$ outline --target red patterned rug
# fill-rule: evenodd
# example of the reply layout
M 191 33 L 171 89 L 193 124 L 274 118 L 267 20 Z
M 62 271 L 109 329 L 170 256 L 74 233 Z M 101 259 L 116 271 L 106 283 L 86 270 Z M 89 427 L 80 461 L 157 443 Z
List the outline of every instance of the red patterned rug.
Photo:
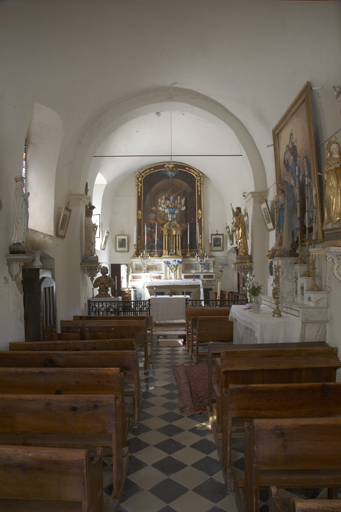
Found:
M 186 414 L 205 412 L 208 404 L 208 365 L 205 363 L 201 363 L 193 366 L 179 365 L 173 366 L 173 371 L 177 382 L 178 390 L 178 399 L 180 412 Z M 212 379 L 214 383 L 216 380 L 216 367 L 213 365 Z M 214 389 L 213 391 L 213 397 L 215 397 Z

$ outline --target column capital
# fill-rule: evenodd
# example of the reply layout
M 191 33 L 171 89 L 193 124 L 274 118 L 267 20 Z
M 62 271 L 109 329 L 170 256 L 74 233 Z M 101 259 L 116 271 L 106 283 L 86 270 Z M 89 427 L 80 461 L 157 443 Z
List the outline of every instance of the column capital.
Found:
M 245 203 L 246 203 L 248 207 L 253 205 L 254 204 L 258 204 L 264 199 L 267 197 L 267 191 L 256 191 L 252 192 L 249 192 L 245 197 Z
M 75 193 L 70 193 L 66 196 L 70 206 L 82 206 L 85 208 L 86 205 L 91 201 L 91 197 L 83 194 Z

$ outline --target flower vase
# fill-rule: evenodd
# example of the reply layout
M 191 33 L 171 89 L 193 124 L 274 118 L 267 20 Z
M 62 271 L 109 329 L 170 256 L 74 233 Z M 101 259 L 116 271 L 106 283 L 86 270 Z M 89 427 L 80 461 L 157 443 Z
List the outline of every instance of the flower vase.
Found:
M 171 280 L 176 280 L 176 272 L 171 272 Z
M 254 313 L 260 313 L 260 307 L 261 303 L 260 296 L 253 296 L 253 300 L 252 302 L 253 304 L 252 309 Z

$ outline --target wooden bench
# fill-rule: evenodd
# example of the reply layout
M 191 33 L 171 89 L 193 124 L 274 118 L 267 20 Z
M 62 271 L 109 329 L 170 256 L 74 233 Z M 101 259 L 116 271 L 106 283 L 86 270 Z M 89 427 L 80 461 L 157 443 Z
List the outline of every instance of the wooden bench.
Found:
M 228 317 L 224 316 L 223 317 L 211 316 L 205 316 L 201 317 L 198 317 L 196 334 L 195 361 L 199 363 L 199 358 L 208 357 L 208 353 L 201 353 L 199 348 L 203 345 L 207 346 L 209 342 L 226 342 L 233 343 L 233 322 L 230 322 Z
M 134 397 L 134 408 L 133 428 L 138 426 L 142 395 L 140 388 L 140 384 L 138 360 L 136 351 L 101 351 L 21 351 L 0 351 L 0 368 L 8 367 L 37 368 L 119 368 L 124 375 L 125 382 L 134 386 L 132 391 L 125 390 L 125 395 Z
M 146 320 L 147 331 L 150 335 L 150 356 L 152 359 L 153 353 L 153 317 L 150 315 L 106 315 L 108 316 L 100 315 L 74 315 L 72 320 L 101 320 L 105 319 L 114 320 L 121 320 L 126 321 L 127 319 L 132 320 Z
M 270 497 L 272 504 L 271 510 L 281 512 L 341 512 L 341 499 L 311 499 L 291 498 L 287 506 L 284 502 L 279 498 L 278 493 L 276 486 L 270 486 Z
M 231 465 L 232 433 L 236 431 L 244 432 L 244 424 L 258 418 L 285 418 L 341 416 L 341 383 L 324 383 L 290 384 L 230 385 L 228 389 L 224 389 L 223 400 L 221 459 L 223 472 L 226 477 L 227 486 L 229 491 L 234 492 L 234 480 Z
M 82 449 L 63 449 L 36 447 L 0 446 L 0 510 L 8 512 L 43 512 L 47 511 L 74 512 L 78 511 L 87 512 L 103 512 L 103 473 L 102 450 L 97 448 L 94 459 L 90 460 L 89 451 Z M 109 510 L 114 510 L 112 503 Z
M 193 351 L 193 342 L 194 326 L 192 326 L 192 318 L 195 318 L 203 316 L 229 316 L 230 312 L 230 308 L 221 308 L 199 307 L 185 307 L 186 332 L 186 338 L 188 345 L 187 349 L 192 357 Z
M 208 343 L 208 403 L 209 411 L 212 411 L 212 388 L 213 384 L 212 377 L 212 370 L 213 360 L 219 358 L 222 351 L 248 350 L 267 349 L 274 348 L 278 349 L 283 348 L 283 349 L 292 348 L 311 348 L 328 347 L 327 343 L 323 341 L 320 342 L 309 342 L 287 343 L 269 343 L 257 345 L 253 344 L 244 344 L 240 345 L 232 344 L 229 342 L 225 343 L 219 342 L 218 343 L 212 342 Z
M 81 339 L 92 339 L 93 334 L 97 332 L 105 332 L 106 329 L 110 330 L 114 329 L 113 337 L 117 339 L 134 339 L 137 346 L 143 346 L 144 352 L 144 365 L 144 370 L 147 370 L 149 365 L 147 329 L 146 320 L 130 320 L 126 318 L 123 320 L 79 320 L 61 321 L 61 332 L 74 332 L 75 329 L 80 329 Z
M 221 405 L 221 398 L 224 388 L 228 388 L 230 384 L 242 385 L 247 384 L 267 384 L 321 382 L 335 382 L 337 369 L 341 367 L 336 348 L 327 346 L 315 348 L 298 348 L 294 347 L 286 348 L 238 350 L 230 350 L 222 352 L 220 359 L 217 359 L 217 372 L 219 383 L 215 388 L 217 397 L 216 418 L 213 433 L 220 431 L 222 406 Z
M 53 330 L 44 335 L 43 339 L 45 340 L 43 341 L 52 341 L 65 340 L 63 341 L 72 340 L 80 340 L 80 330 L 77 331 L 79 332 L 65 333 L 57 333 L 55 329 L 53 329 Z
M 120 399 L 121 403 L 121 413 L 123 445 L 126 445 L 129 422 L 125 409 L 123 372 L 118 368 L 39 368 L 0 368 L 0 389 L 2 394 L 35 394 L 74 395 L 96 395 L 101 394 L 114 396 Z
M 291 418 L 287 419 L 258 419 L 245 425 L 245 479 L 236 479 L 236 501 L 239 511 L 254 512 L 259 511 L 259 490 L 273 486 L 284 489 L 328 488 L 328 498 L 337 498 L 337 490 L 341 485 L 341 418 Z
M 116 339 L 111 339 L 107 340 L 81 340 L 59 341 L 48 341 L 26 342 L 9 342 L 9 349 L 11 351 L 56 351 L 73 351 L 106 350 L 137 350 L 135 340 L 133 339 L 120 340 Z
M 62 396 L 48 395 L 11 395 L 1 394 L 0 399 L 0 445 L 44 446 L 70 448 L 81 448 L 93 449 L 99 447 L 103 448 L 103 454 L 109 451 L 113 459 L 113 489 L 111 498 L 120 501 L 123 492 L 124 482 L 128 467 L 128 450 L 122 446 L 122 438 L 121 423 L 119 419 L 121 412 L 120 400 L 115 397 L 104 395 L 90 395 L 84 396 L 66 395 Z

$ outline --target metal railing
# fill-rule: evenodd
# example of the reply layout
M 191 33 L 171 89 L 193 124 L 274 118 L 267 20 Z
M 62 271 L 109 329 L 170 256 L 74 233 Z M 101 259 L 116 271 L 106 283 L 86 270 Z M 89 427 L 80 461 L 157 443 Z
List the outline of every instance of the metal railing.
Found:
M 186 299 L 186 307 L 210 307 L 214 308 L 219 307 L 230 307 L 233 305 L 242 305 L 246 304 L 247 300 L 246 298 L 244 299 L 219 299 L 221 300 L 207 299 L 202 300 L 198 299 Z
M 124 316 L 145 315 L 150 316 L 150 300 L 122 301 L 105 301 L 107 300 L 99 301 L 94 301 L 88 300 L 88 315 L 99 315 L 104 316 L 117 315 Z

